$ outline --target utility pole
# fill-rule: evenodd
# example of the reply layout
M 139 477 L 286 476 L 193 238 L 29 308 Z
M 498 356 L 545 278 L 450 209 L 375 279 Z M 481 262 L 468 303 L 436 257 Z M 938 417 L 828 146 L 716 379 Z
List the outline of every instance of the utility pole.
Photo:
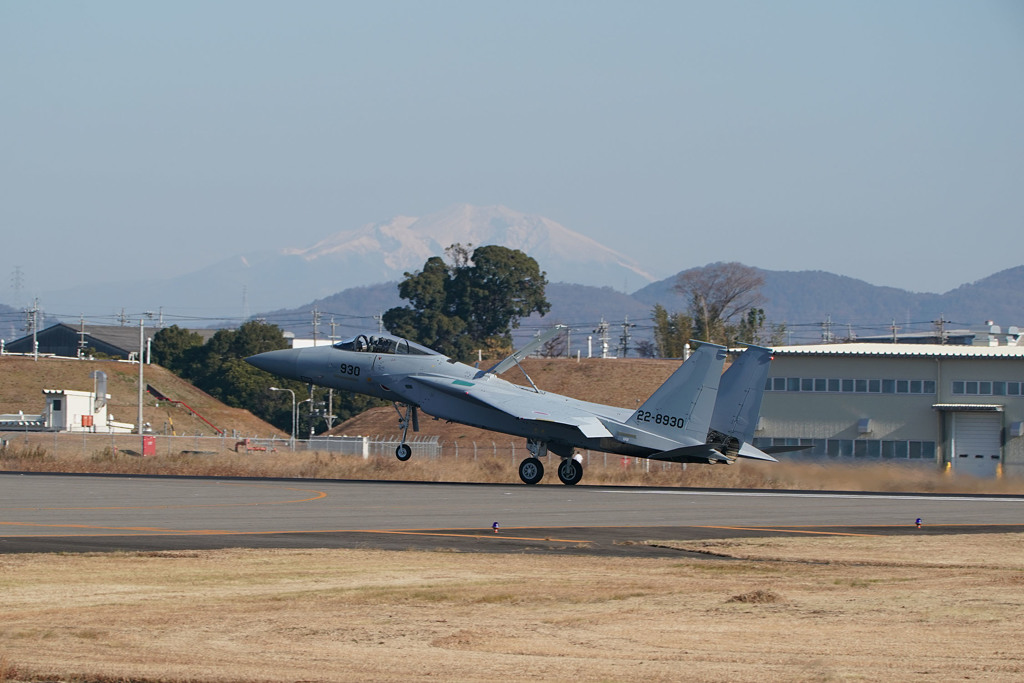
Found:
M 828 315 L 826 319 L 822 324 L 822 343 L 828 344 L 834 342 L 834 335 L 832 331 L 832 324 L 831 315 Z
M 78 359 L 84 359 L 85 355 L 85 349 L 87 348 L 87 344 L 85 340 L 85 323 L 84 314 L 80 316 L 80 325 L 78 349 Z
M 313 344 L 315 347 L 317 344 L 318 331 L 321 320 L 321 313 L 318 308 L 314 307 L 312 311 Z
M 602 318 L 597 328 L 593 332 L 599 334 L 599 338 L 601 343 L 601 358 L 609 358 L 609 333 L 610 325 Z
M 629 346 L 631 338 L 629 329 L 636 326 L 633 324 L 629 323 L 627 315 L 622 326 L 623 330 L 620 340 L 621 355 L 623 358 L 627 357 L 629 350 Z
M 38 341 L 39 313 L 38 298 L 34 299 L 32 308 L 26 312 L 26 326 L 32 335 L 33 341 L 33 356 L 35 361 L 38 361 Z
M 940 314 L 939 320 L 932 321 L 936 329 L 939 345 L 945 345 L 946 343 L 945 323 L 949 322 L 944 319 L 944 314 Z
M 143 408 L 144 386 L 143 356 L 144 344 L 144 318 L 140 317 L 139 328 L 139 348 L 137 360 L 139 365 L 138 382 L 138 433 L 140 436 L 140 455 L 144 455 L 145 451 L 145 440 L 143 426 Z

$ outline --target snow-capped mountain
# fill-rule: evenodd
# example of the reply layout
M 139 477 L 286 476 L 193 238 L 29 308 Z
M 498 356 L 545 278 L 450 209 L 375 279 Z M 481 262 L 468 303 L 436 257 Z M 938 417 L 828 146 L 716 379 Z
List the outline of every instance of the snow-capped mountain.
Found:
M 591 239 L 542 216 L 525 214 L 502 206 L 481 207 L 463 204 L 422 218 L 400 216 L 383 223 L 365 225 L 355 230 L 341 231 L 306 249 L 286 249 L 283 254 L 298 256 L 310 263 L 326 258 L 336 262 L 358 259 L 364 267 L 371 264 L 388 279 L 400 279 L 403 273 L 420 268 L 429 256 L 442 255 L 451 244 L 497 245 L 520 250 L 536 259 L 550 280 L 602 286 L 620 284 L 625 278 L 633 284 L 648 283 L 655 279 L 634 261 Z
M 84 283 L 77 289 L 44 293 L 43 304 L 49 312 L 108 316 L 124 308 L 130 311 L 163 309 L 184 315 L 235 317 L 283 308 L 299 306 L 346 289 L 402 279 L 404 273 L 419 270 L 430 256 L 443 256 L 446 248 L 455 243 L 475 246 L 498 245 L 521 250 L 536 260 L 549 281 L 637 289 L 656 279 L 629 258 L 545 217 L 521 213 L 502 206 L 457 205 L 438 213 L 422 217 L 399 216 L 387 221 L 341 231 L 309 246 L 235 256 L 189 274 L 165 280 L 101 284 Z

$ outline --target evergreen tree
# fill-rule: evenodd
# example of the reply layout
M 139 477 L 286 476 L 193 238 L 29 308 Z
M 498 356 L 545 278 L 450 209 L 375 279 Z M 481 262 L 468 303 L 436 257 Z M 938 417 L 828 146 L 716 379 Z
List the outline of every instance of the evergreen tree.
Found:
M 547 282 L 535 260 L 520 251 L 498 246 L 479 247 L 469 254 L 469 247 L 457 244 L 447 250 L 451 264 L 438 257 L 430 257 L 418 273 L 407 273 L 399 286 L 400 294 L 410 305 L 389 309 L 384 315 L 384 324 L 392 333 L 423 344 L 451 357 L 466 360 L 477 348 L 503 348 L 511 346 L 511 330 L 519 327 L 519 320 L 535 312 L 545 314 L 551 309 L 544 295 Z

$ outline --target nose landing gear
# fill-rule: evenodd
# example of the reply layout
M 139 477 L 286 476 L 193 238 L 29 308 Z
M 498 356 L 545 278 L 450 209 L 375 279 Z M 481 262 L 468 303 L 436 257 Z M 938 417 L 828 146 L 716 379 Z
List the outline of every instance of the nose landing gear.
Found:
M 408 404 L 401 404 L 404 408 L 404 415 L 397 402 L 394 406 L 399 415 L 399 425 L 402 429 L 401 443 L 396 450 L 396 456 L 398 460 L 404 462 L 409 460 L 411 456 L 411 448 L 406 442 L 407 435 L 410 424 L 412 425 L 414 431 L 419 431 L 418 422 L 418 412 L 416 406 Z

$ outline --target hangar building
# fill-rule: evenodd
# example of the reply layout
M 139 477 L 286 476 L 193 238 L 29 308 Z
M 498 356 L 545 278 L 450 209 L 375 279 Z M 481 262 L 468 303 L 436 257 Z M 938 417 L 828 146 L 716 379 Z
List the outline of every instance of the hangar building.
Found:
M 82 325 L 77 327 L 64 323 L 57 323 L 36 333 L 39 354 L 73 358 L 78 356 L 84 347 L 113 358 L 130 359 L 135 357 L 139 350 L 139 326 L 118 326 Z M 32 334 L 4 344 L 3 353 L 32 354 L 34 350 Z M 196 329 L 187 331 L 199 333 L 206 342 L 216 333 L 216 329 Z M 158 331 L 156 328 L 146 328 L 146 334 L 149 338 Z
M 791 454 L 790 459 L 867 461 L 871 460 L 929 464 L 980 477 L 1024 476 L 1024 346 L 949 346 L 945 345 L 855 343 L 780 347 L 776 350 L 765 392 L 754 445 L 803 445 L 811 448 Z

